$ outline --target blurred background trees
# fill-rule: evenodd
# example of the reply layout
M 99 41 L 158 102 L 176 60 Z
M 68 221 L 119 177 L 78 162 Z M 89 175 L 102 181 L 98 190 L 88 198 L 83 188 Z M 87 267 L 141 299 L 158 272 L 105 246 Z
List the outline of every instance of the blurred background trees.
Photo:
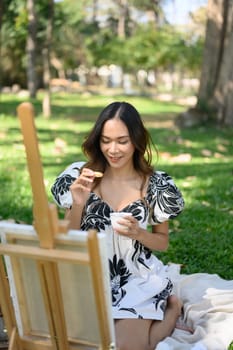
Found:
M 124 72 L 135 74 L 139 69 L 156 71 L 162 69 L 174 70 L 178 67 L 184 71 L 196 71 L 200 65 L 204 35 L 194 33 L 192 29 L 184 32 L 167 23 L 164 13 L 161 6 L 162 1 L 115 0 L 102 2 L 87 0 L 65 0 L 54 3 L 53 36 L 51 47 L 51 56 L 52 76 L 69 78 L 70 74 L 74 76 L 80 65 L 85 66 L 85 70 L 113 64 L 121 66 Z M 17 83 L 23 87 L 27 87 L 27 79 L 31 80 L 32 66 L 36 66 L 34 80 L 38 74 L 37 88 L 44 86 L 42 77 L 43 65 L 42 53 L 47 41 L 46 37 L 47 23 L 50 17 L 49 12 L 50 1 L 44 0 L 37 2 L 33 0 L 3 0 L 3 13 L 1 44 L 2 48 L 1 63 L 4 68 L 1 83 L 8 86 Z M 203 21 L 200 25 L 205 26 Z
M 28 90 L 31 97 L 36 97 L 37 91 L 42 88 L 48 92 L 44 103 L 46 114 L 50 115 L 50 88 L 54 89 L 97 84 L 109 87 L 123 87 L 126 93 L 133 93 L 135 84 L 143 91 L 144 87 L 158 88 L 161 79 L 166 91 L 180 91 L 185 87 L 193 88 L 198 97 L 197 110 L 201 113 L 207 114 L 214 120 L 223 124 L 233 125 L 233 112 L 232 99 L 228 93 L 232 94 L 232 78 L 231 65 L 233 53 L 232 24 L 232 2 L 225 0 L 208 0 L 208 11 L 205 6 L 192 13 L 190 21 L 183 26 L 174 25 L 168 22 L 164 5 L 172 0 L 65 0 L 56 1 L 52 0 L 0 0 L 1 50 L 1 87 L 13 86 Z M 228 112 L 225 114 L 226 103 Z M 200 87 L 198 91 L 200 77 Z

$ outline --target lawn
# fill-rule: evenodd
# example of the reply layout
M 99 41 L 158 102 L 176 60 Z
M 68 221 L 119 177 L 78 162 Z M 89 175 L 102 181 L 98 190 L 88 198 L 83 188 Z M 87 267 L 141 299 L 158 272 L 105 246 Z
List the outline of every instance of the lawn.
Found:
M 174 179 L 184 195 L 186 207 L 183 213 L 176 219 L 170 223 L 170 245 L 168 251 L 161 253 L 156 253 L 165 263 L 170 261 L 183 264 L 183 273 L 207 272 L 219 274 L 222 278 L 233 279 L 233 202 L 232 198 L 233 186 L 233 130 L 218 128 L 208 125 L 187 129 L 181 129 L 176 127 L 173 122 L 175 116 L 188 107 L 169 102 L 163 102 L 147 97 L 137 97 L 111 96 L 96 94 L 59 94 L 53 95 L 52 106 L 52 116 L 48 121 L 41 116 L 41 96 L 36 100 L 32 101 L 36 112 L 36 124 L 48 199 L 52 201 L 50 188 L 57 174 L 73 161 L 84 159 L 80 148 L 83 138 L 92 126 L 95 119 L 101 109 L 114 100 L 126 100 L 134 104 L 141 114 L 159 152 L 159 159 L 154 155 L 155 168 L 167 171 Z M 20 127 L 16 114 L 16 107 L 24 100 L 12 95 L 0 95 L 0 167 L 1 171 L 0 184 L 0 219 L 32 223 L 32 206 L 31 191 Z

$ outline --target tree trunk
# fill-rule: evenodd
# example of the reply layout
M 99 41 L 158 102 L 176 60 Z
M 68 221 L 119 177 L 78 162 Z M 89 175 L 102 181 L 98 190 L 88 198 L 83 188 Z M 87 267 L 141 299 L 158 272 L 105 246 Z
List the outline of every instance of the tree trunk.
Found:
M 35 10 L 35 4 L 34 0 L 27 0 L 28 22 L 28 28 L 27 43 L 26 47 L 27 57 L 27 82 L 29 93 L 31 98 L 36 98 L 37 88 L 36 64 L 36 47 L 37 49 L 36 40 L 37 24 Z
M 156 26 L 159 22 L 159 21 L 161 13 L 161 8 L 160 6 L 161 0 L 155 0 L 152 2 L 153 6 L 153 13 L 155 24 Z
M 93 0 L 93 11 L 92 20 L 94 23 L 97 22 L 98 5 L 98 0 Z
M 217 0 L 217 2 L 210 0 L 207 7 L 207 12 L 208 16 L 206 28 L 206 35 L 204 51 L 203 56 L 203 60 L 202 71 L 200 81 L 200 86 L 198 96 L 199 99 L 204 101 L 211 97 L 216 84 L 218 68 L 220 64 L 220 48 L 221 40 L 220 42 L 221 34 L 222 22 L 223 18 L 220 10 L 221 6 L 222 0 Z
M 43 81 L 45 92 L 45 93 L 43 101 L 43 114 L 45 118 L 49 118 L 51 115 L 51 100 L 50 81 L 51 77 L 50 70 L 50 49 L 52 41 L 53 18 L 54 6 L 54 4 L 53 0 L 49 0 L 48 3 L 48 16 L 46 32 L 46 37 L 44 46 L 42 54 L 43 54 Z
M 117 0 L 117 3 L 119 7 L 119 11 L 118 24 L 117 31 L 118 37 L 124 39 L 126 36 L 126 23 L 128 12 L 128 4 L 127 0 Z
M 0 35 L 1 33 L 2 24 L 3 10 L 4 12 L 3 4 L 3 0 L 0 0 Z
M 208 5 L 208 17 L 206 31 L 206 39 L 203 59 L 203 63 L 200 82 L 200 86 L 198 95 L 197 110 L 204 111 L 214 120 L 216 124 L 227 125 L 233 126 L 233 41 L 233 0 L 209 0 Z
M 227 0 L 229 1 L 225 1 L 224 8 L 224 22 L 223 29 L 224 37 L 222 51 L 222 58 L 215 89 L 213 99 L 213 103 L 217 111 L 218 121 L 223 125 L 233 126 L 233 4 L 232 0 Z

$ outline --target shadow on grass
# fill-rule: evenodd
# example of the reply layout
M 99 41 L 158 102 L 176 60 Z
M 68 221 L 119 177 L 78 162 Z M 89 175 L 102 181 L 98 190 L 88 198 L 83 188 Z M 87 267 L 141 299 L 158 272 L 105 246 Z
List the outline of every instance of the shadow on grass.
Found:
M 88 106 L 83 105 L 79 106 L 70 104 L 62 106 L 61 104 L 52 103 L 51 110 L 52 108 L 52 113 L 51 120 L 53 117 L 60 119 L 60 118 L 64 119 L 78 120 L 76 121 L 82 120 L 86 120 L 88 117 L 88 120 L 95 120 L 99 113 L 102 109 L 102 107 Z M 35 117 L 42 116 L 42 105 L 41 101 L 37 100 L 21 100 L 16 98 L 12 98 L 12 100 L 8 101 L 0 101 L 1 110 L 1 114 L 12 116 L 17 116 L 17 109 L 19 105 L 23 102 L 30 102 L 33 104 L 35 115 Z
M 135 105 L 142 114 L 145 120 L 150 120 L 156 115 L 157 117 L 162 119 L 171 118 L 174 113 L 178 113 L 186 108 L 185 106 L 178 105 L 172 102 L 164 102 L 146 98 L 143 96 L 131 96 L 117 95 L 109 97 L 110 96 L 104 96 L 100 94 L 86 97 L 82 94 L 53 94 L 51 101 L 51 105 L 52 115 L 50 119 L 68 119 L 78 121 L 95 121 L 102 109 L 108 104 L 114 101 L 127 101 Z M 38 99 L 23 99 L 13 95 L 6 97 L 0 95 L 0 100 L 1 112 L 3 115 L 16 116 L 16 110 L 20 103 L 27 101 L 31 102 L 33 104 L 35 112 L 35 116 L 42 116 L 42 100 Z

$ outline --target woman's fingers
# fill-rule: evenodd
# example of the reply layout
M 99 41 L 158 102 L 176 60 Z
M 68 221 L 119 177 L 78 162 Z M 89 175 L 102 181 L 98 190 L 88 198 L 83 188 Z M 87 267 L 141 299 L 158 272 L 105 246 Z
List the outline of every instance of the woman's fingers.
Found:
M 117 230 L 121 232 L 120 233 L 127 235 L 128 234 L 136 234 L 139 226 L 138 221 L 132 216 L 127 217 L 122 218 L 118 221 L 122 226 L 122 231 L 121 229 Z
M 103 176 L 103 173 L 98 171 L 93 171 L 92 169 L 88 168 L 83 168 L 81 173 L 80 175 L 73 183 L 70 187 L 70 188 L 72 192 L 81 191 L 79 190 L 83 191 L 90 192 L 92 187 L 93 182 L 96 176 L 97 177 L 99 178 Z

